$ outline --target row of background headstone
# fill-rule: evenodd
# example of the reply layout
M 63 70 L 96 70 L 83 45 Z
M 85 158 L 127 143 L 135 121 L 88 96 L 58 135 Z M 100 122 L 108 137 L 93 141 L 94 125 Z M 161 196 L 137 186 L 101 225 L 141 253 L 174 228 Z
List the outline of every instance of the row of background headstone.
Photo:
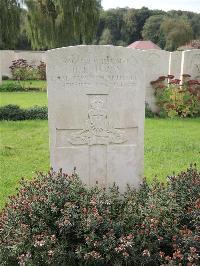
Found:
M 169 52 L 164 50 L 144 50 L 144 60 L 143 64 L 145 69 L 148 76 L 146 80 L 147 80 L 146 89 L 146 101 L 153 112 L 157 110 L 155 102 L 154 91 L 150 84 L 151 81 L 156 79 L 160 76 L 172 74 L 177 78 L 181 80 L 182 74 L 190 74 L 192 79 L 200 79 L 200 49 L 193 49 L 193 50 Z M 3 75 L 6 76 L 11 77 L 11 73 L 9 68 L 11 65 L 13 60 L 24 59 L 30 64 L 34 65 L 38 65 L 41 61 L 46 62 L 46 53 L 42 51 L 22 51 L 6 50 L 2 50 L 0 53 L 0 83 Z

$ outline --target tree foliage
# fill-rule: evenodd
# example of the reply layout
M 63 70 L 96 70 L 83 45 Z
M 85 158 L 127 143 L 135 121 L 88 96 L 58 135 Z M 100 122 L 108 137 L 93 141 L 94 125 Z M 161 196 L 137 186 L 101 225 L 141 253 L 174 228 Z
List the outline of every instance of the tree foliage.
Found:
M 172 50 L 183 44 L 191 39 L 200 39 L 200 14 L 187 11 L 174 10 L 167 12 L 160 10 L 150 10 L 145 7 L 140 9 L 124 8 L 111 9 L 106 11 L 101 11 L 100 20 L 97 31 L 95 43 L 99 44 L 103 43 L 108 44 L 112 39 L 112 44 L 126 46 L 131 43 L 140 39 L 151 40 L 164 49 Z
M 26 28 L 27 22 L 27 10 L 23 8 L 21 8 L 20 19 L 20 32 L 17 43 L 16 42 L 15 49 L 20 50 L 31 50 L 31 43 L 28 39 L 27 34 L 27 26 Z
M 17 0 L 0 0 L 0 49 L 11 49 L 15 48 L 15 45 L 17 41 L 20 31 L 20 8 L 19 1 Z
M 113 44 L 113 37 L 110 30 L 107 28 L 104 29 L 99 42 L 100 45 Z
M 142 39 L 142 30 L 147 19 L 154 15 L 158 15 L 165 14 L 165 12 L 160 10 L 150 10 L 144 7 L 140 9 L 126 8 L 122 8 L 110 9 L 106 11 L 101 10 L 100 18 L 100 22 L 98 26 L 96 38 L 96 43 L 99 44 L 103 42 L 106 43 L 106 38 L 103 38 L 108 36 L 104 30 L 105 28 L 109 29 L 112 41 L 113 44 L 118 45 L 122 45 L 126 46 L 136 40 Z
M 151 40 L 162 48 L 169 50 L 174 50 L 192 39 L 196 40 L 200 39 L 200 14 L 188 11 L 172 10 L 167 12 L 160 10 L 151 10 L 145 7 L 140 9 L 128 8 L 120 8 L 105 10 L 101 9 L 101 0 L 5 0 L 0 0 L 0 49 L 30 49 L 30 45 L 35 49 L 45 49 L 85 43 L 122 45 L 125 46 L 135 41 L 143 39 L 147 40 Z M 19 2 L 23 3 L 20 11 Z
M 96 27 L 98 22 L 100 6 L 100 0 L 36 0 L 24 0 L 28 11 L 27 15 L 28 21 L 28 36 L 34 49 L 41 49 L 52 48 L 60 46 L 72 45 L 77 44 L 83 43 L 87 43 L 91 42 L 93 37 L 96 32 Z
M 155 43 L 159 45 L 162 48 L 164 48 L 165 44 L 165 39 L 163 34 L 160 28 L 162 23 L 164 19 L 164 16 L 162 15 L 155 15 L 150 17 L 146 20 L 146 21 L 143 28 L 142 32 L 142 36 L 144 39 L 145 40 L 150 40 Z
M 200 39 L 200 14 L 194 14 L 190 20 L 191 25 L 193 30 L 194 35 L 194 39 Z
M 138 29 L 137 14 L 137 10 L 133 9 L 129 9 L 124 15 L 124 22 L 125 24 L 123 30 L 123 38 L 127 43 L 131 43 L 133 39 L 134 40 L 138 39 L 139 32 Z
M 122 38 L 122 31 L 124 23 L 123 16 L 126 9 L 120 8 L 116 8 L 118 9 L 111 9 L 107 11 L 102 11 L 100 15 L 100 21 L 97 29 L 96 40 L 97 43 L 100 44 L 104 43 L 105 44 L 112 44 L 117 45 L 118 40 L 121 40 Z
M 179 46 L 183 45 L 193 39 L 193 33 L 191 25 L 189 21 L 186 17 L 180 16 L 182 17 L 168 18 L 166 17 L 161 26 L 161 30 L 163 33 L 165 37 L 166 42 L 165 49 L 170 50 L 172 51 L 177 49 Z

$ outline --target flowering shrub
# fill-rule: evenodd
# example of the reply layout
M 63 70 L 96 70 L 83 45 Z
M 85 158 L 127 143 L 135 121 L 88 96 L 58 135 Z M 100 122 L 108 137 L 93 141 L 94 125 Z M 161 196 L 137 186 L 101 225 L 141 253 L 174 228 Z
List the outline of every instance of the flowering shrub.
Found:
M 12 61 L 12 65 L 10 67 L 13 79 L 18 80 L 33 80 L 38 78 L 37 71 L 33 66 L 28 64 L 26 60 L 22 59 L 20 59 Z
M 36 67 L 27 63 L 27 61 L 23 59 L 20 59 L 12 61 L 12 65 L 9 67 L 11 70 L 12 76 L 14 80 L 35 80 L 39 79 L 44 80 L 46 79 L 46 67 L 45 63 L 41 61 L 39 66 Z
M 155 90 L 155 95 L 157 100 L 157 104 L 160 109 L 159 115 L 163 117 L 169 116 L 167 117 L 177 117 L 175 116 L 185 117 L 190 116 L 188 117 L 199 116 L 200 114 L 200 81 L 196 80 L 190 80 L 190 75 L 186 74 L 183 77 L 183 83 L 184 84 L 180 85 L 180 79 L 174 79 L 174 75 L 162 76 L 156 80 L 151 82 L 152 85 Z
M 70 177 L 61 171 L 57 173 L 51 171 L 47 174 L 40 173 L 30 182 L 23 180 L 17 195 L 10 197 L 10 201 L 1 214 L 0 223 L 0 265 L 106 265 L 194 265 L 198 265 L 198 245 L 199 241 L 198 232 L 198 212 L 200 205 L 199 193 L 200 189 L 200 173 L 194 166 L 176 176 L 170 176 L 167 186 L 155 180 L 150 186 L 145 180 L 138 191 L 128 187 L 124 194 L 120 194 L 118 189 L 115 185 L 108 190 L 95 187 L 89 188 L 83 185 L 75 173 Z

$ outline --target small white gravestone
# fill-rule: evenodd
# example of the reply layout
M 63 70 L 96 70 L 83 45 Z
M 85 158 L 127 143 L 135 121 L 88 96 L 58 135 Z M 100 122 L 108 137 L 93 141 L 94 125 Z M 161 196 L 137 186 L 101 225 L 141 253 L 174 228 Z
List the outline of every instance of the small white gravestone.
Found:
M 193 49 L 191 50 L 187 50 L 183 52 L 182 58 L 181 75 L 185 74 L 189 74 L 191 75 L 191 79 L 200 79 L 200 49 Z
M 12 76 L 11 69 L 9 68 L 12 64 L 12 61 L 15 60 L 15 52 L 12 50 L 1 50 L 1 70 L 2 76 L 5 75 L 3 76 L 8 76 L 10 79 Z
M 145 97 L 148 104 L 150 108 L 153 112 L 157 112 L 159 109 L 156 103 L 155 92 L 150 82 L 155 80 L 159 78 L 159 76 L 165 76 L 168 74 L 169 70 L 169 60 L 170 52 L 163 50 L 152 49 L 150 50 L 144 50 L 143 53 L 143 57 L 145 62 L 144 64 L 146 68 L 147 72 L 146 73 L 146 95 Z
M 181 66 L 182 56 L 182 52 L 180 51 L 173 51 L 175 52 L 170 52 L 169 67 L 169 74 L 171 75 L 175 75 L 173 76 L 177 79 L 180 79 L 181 77 Z
M 76 166 L 77 172 L 84 183 L 91 186 L 97 183 L 107 187 L 115 182 L 123 191 L 127 184 L 138 186 L 143 175 L 143 163 L 144 159 L 143 150 L 144 136 L 145 74 L 142 68 L 142 58 L 141 51 L 121 47 L 105 46 L 75 46 L 47 51 L 47 69 L 49 116 L 50 144 L 51 164 L 54 170 L 61 168 L 66 172 L 71 174 Z

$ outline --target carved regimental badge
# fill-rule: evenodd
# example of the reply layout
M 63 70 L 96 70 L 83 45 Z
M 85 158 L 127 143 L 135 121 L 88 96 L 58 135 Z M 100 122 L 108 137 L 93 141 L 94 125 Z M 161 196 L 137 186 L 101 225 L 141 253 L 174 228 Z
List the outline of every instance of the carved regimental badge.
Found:
M 86 124 L 85 129 L 71 135 L 69 142 L 74 145 L 81 145 L 85 144 L 89 145 L 102 144 L 107 145 L 112 143 L 114 144 L 118 144 L 123 143 L 127 141 L 127 138 L 124 131 L 116 129 L 110 127 L 107 114 L 107 110 L 105 107 L 105 101 L 100 96 L 96 96 L 90 100 L 90 106 L 88 112 L 88 119 L 86 120 Z

